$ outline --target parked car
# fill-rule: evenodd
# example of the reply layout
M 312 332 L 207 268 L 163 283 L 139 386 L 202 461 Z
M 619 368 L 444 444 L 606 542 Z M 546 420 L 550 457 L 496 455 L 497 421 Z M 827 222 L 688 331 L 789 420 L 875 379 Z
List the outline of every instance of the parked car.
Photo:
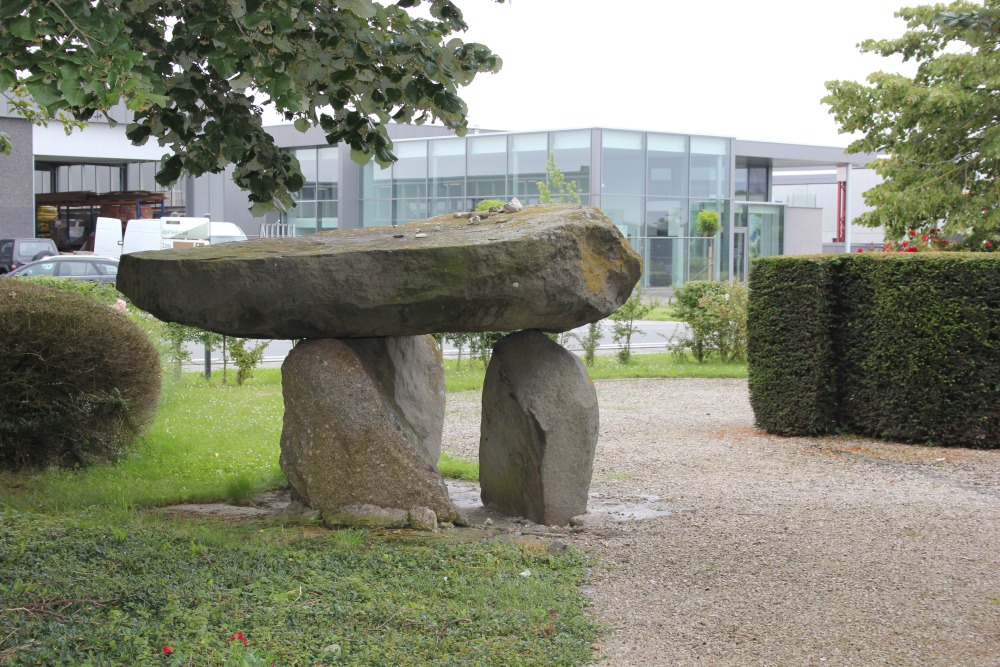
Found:
M 9 276 L 22 277 L 46 276 L 115 283 L 119 264 L 119 259 L 92 255 L 58 255 L 27 263 L 10 272 Z
M 48 238 L 16 238 L 12 239 L 0 239 L 0 274 L 7 273 L 31 261 L 50 256 L 57 256 L 59 252 L 53 240 Z

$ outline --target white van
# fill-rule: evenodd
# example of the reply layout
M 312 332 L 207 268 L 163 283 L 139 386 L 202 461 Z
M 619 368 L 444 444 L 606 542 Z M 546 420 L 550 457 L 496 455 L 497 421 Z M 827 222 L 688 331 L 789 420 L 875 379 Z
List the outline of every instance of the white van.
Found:
M 194 247 L 248 239 L 245 234 L 235 223 L 211 221 L 208 217 L 172 217 L 156 219 L 134 219 L 127 222 L 123 236 L 121 220 L 99 217 L 97 221 L 94 249 L 95 254 L 112 257 L 139 251 Z

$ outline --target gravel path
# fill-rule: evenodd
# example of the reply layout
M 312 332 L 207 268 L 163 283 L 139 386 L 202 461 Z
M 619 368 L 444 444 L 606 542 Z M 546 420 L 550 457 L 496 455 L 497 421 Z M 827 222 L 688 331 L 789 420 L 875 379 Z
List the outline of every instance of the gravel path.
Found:
M 854 438 L 779 438 L 755 430 L 744 380 L 663 379 L 597 381 L 602 424 L 591 492 L 625 500 L 641 495 L 658 495 L 671 514 L 641 521 L 598 523 L 569 538 L 593 556 L 591 614 L 606 629 L 598 643 L 596 665 L 635 666 L 875 665 L 1000 667 L 1000 452 L 908 446 Z M 450 393 L 443 450 L 472 460 L 478 456 L 479 392 Z

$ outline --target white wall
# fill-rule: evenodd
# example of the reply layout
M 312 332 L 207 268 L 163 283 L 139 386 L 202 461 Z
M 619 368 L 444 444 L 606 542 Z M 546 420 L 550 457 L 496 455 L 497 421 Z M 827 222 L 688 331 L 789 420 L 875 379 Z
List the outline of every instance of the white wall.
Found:
M 786 206 L 784 220 L 784 231 L 783 254 L 788 255 L 795 255 L 818 254 L 822 252 L 822 238 L 823 210 L 818 208 L 809 208 Z
M 144 146 L 134 146 L 125 136 L 123 122 L 114 128 L 103 122 L 96 122 L 88 125 L 83 131 L 77 130 L 67 136 L 60 123 L 50 123 L 48 127 L 34 126 L 33 131 L 33 147 L 35 159 L 40 160 L 59 158 L 61 162 L 77 160 L 93 162 L 109 162 L 159 160 L 169 151 L 154 140 L 149 140 Z

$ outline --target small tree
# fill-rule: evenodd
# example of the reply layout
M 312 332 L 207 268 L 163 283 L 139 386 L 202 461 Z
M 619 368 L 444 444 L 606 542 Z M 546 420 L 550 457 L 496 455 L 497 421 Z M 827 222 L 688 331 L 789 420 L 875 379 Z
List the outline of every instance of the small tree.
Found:
M 707 254 L 709 273 L 709 278 L 713 280 L 715 276 L 714 265 L 714 245 L 715 237 L 721 229 L 720 215 L 716 210 L 706 210 L 699 211 L 696 222 L 696 235 L 702 237 L 708 237 L 708 250 Z
M 706 210 L 699 211 L 696 222 L 696 235 L 702 237 L 714 237 L 721 230 L 720 216 L 718 212 L 714 210 Z
M 556 164 L 554 153 L 550 153 L 546 168 L 547 182 L 539 181 L 537 185 L 540 194 L 539 203 L 569 203 L 582 204 L 578 191 L 576 181 L 567 182 L 562 172 Z
M 633 335 L 643 332 L 637 327 L 636 322 L 644 317 L 652 309 L 642 303 L 641 290 L 637 288 L 625 303 L 608 317 L 612 321 L 613 339 L 620 347 L 617 355 L 620 363 L 625 366 L 630 362 L 632 354 L 631 349 L 631 340 Z
M 589 367 L 593 367 L 595 360 L 595 354 L 603 337 L 603 329 L 601 321 L 589 323 L 586 333 L 581 337 L 577 337 L 584 352 L 584 362 Z
M 253 372 L 263 360 L 264 352 L 270 341 L 264 340 L 248 346 L 251 339 L 243 338 L 229 338 L 228 352 L 237 368 L 236 383 L 240 386 L 253 377 Z
M 457 348 L 456 370 L 461 370 L 461 365 L 463 349 L 470 344 L 471 340 L 472 334 L 463 332 L 450 332 L 441 335 L 439 342 L 443 343 L 445 341 L 452 343 Z

